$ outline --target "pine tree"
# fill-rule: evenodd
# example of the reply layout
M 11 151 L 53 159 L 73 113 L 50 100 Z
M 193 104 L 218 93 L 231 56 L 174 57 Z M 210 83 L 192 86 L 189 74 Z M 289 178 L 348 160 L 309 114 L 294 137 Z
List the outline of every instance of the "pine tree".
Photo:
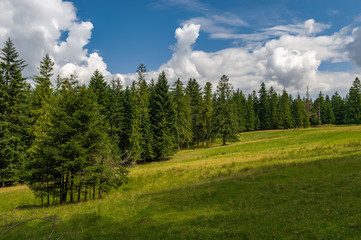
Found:
M 107 83 L 105 80 L 104 76 L 101 74 L 99 70 L 95 70 L 90 80 L 88 88 L 92 90 L 95 94 L 97 103 L 98 103 L 101 108 L 101 112 L 104 116 L 108 116 L 107 109 L 108 106 L 107 101 L 108 95 Z
M 345 103 L 337 91 L 336 91 L 331 100 L 332 108 L 335 118 L 335 124 L 339 125 L 340 124 L 345 124 L 345 112 L 346 114 L 345 107 L 346 109 Z
M 207 82 L 204 88 L 203 96 L 202 111 L 202 117 L 203 129 L 204 139 L 205 137 L 207 147 L 208 147 L 211 141 L 212 137 L 212 117 L 214 105 L 213 101 L 212 90 L 212 84 L 209 82 Z
M 2 101 L 1 105 L 0 120 L 0 173 L 0 182 L 3 187 L 6 182 L 12 182 L 20 180 L 21 171 L 23 167 L 24 160 L 26 156 L 25 152 L 29 145 L 29 135 L 27 130 L 29 122 L 29 87 L 22 75 L 22 71 L 25 67 L 24 60 L 20 59 L 13 43 L 10 38 L 5 42 L 0 54 L 1 92 L 2 96 L 0 97 Z
M 255 129 L 255 117 L 256 119 L 254 108 L 254 104 L 252 95 L 248 95 L 247 101 L 246 104 L 246 110 L 244 119 L 245 121 L 245 130 L 248 131 L 254 131 Z
M 141 158 L 142 161 L 150 161 L 154 158 L 154 154 L 151 143 L 152 145 L 153 138 L 151 130 L 151 125 L 149 111 L 149 101 L 150 91 L 146 82 L 145 77 L 146 71 L 146 67 L 141 63 L 137 70 L 138 76 L 138 85 L 140 97 L 139 105 L 140 115 L 140 126 L 142 139 L 141 144 L 142 151 Z
M 335 120 L 335 119 L 330 98 L 327 94 L 326 96 L 325 103 L 324 121 L 325 124 L 333 124 Z
M 153 147 L 156 159 L 164 159 L 169 156 L 173 154 L 177 148 L 177 142 L 176 138 L 177 134 L 176 129 L 176 114 L 172 97 L 170 93 L 167 79 L 163 71 L 159 76 L 158 80 L 155 86 L 150 97 L 150 112 L 152 128 L 153 138 Z
M 260 123 L 260 126 L 261 130 L 265 130 L 270 129 L 271 125 L 271 113 L 269 103 L 270 103 L 268 94 L 264 83 L 262 83 L 259 92 L 259 98 L 258 111 Z
M 325 100 L 321 91 L 320 92 L 318 96 L 314 102 L 314 106 L 313 107 L 314 111 L 312 121 L 313 124 L 316 125 L 324 124 L 325 122 Z
M 235 110 L 235 105 L 233 99 L 233 88 L 229 81 L 228 77 L 224 74 L 219 81 L 217 87 L 215 104 L 213 116 L 213 129 L 214 135 L 221 138 L 224 146 L 227 141 L 233 140 L 237 139 L 238 128 L 237 124 L 237 120 Z
M 234 92 L 234 99 L 236 108 L 236 112 L 239 130 L 237 131 L 242 132 L 246 130 L 245 124 L 246 110 L 246 99 L 243 93 L 243 92 L 238 89 L 236 90 L 238 91 Z
M 93 193 L 93 199 L 96 195 L 101 199 L 103 192 L 120 185 L 125 181 L 125 172 L 120 163 L 120 159 L 113 154 L 113 147 L 106 133 L 104 118 L 100 113 L 94 92 L 78 85 L 75 76 L 70 76 L 72 78 L 63 80 L 58 94 L 53 106 L 50 110 L 50 124 L 44 126 L 45 134 L 41 135 L 36 135 L 37 138 L 42 137 L 42 141 L 38 141 L 39 147 L 34 149 L 34 155 L 44 157 L 36 158 L 27 165 L 28 173 L 27 179 L 30 187 L 36 192 L 37 196 L 43 197 L 44 188 L 46 190 L 49 204 L 49 194 L 59 198 L 61 202 L 65 202 L 69 199 L 70 202 L 78 201 L 80 201 L 83 191 L 85 200 L 92 188 Z
M 121 83 L 120 79 L 113 79 L 109 87 L 108 101 L 109 103 L 109 116 L 108 114 L 109 129 L 108 133 L 118 152 L 120 153 L 122 149 L 121 143 L 122 131 L 125 127 L 124 124 L 124 117 L 123 94 L 123 87 Z
M 298 93 L 297 99 L 294 100 L 292 106 L 292 113 L 294 121 L 295 127 L 299 128 L 303 127 L 306 128 L 309 126 L 309 122 L 308 117 L 304 103 L 301 98 L 299 94 Z
M 203 138 L 202 129 L 203 131 L 203 124 L 201 120 L 201 116 L 202 108 L 201 110 L 202 103 L 202 99 L 201 88 L 196 79 L 190 79 L 187 84 L 186 91 L 189 96 L 191 109 L 192 123 L 192 127 L 193 143 L 199 145 L 199 143 Z
M 361 122 L 361 83 L 358 77 L 356 77 L 349 91 L 347 104 L 348 110 L 348 117 L 349 123 L 355 124 L 359 125 Z
M 293 126 L 293 121 L 290 109 L 289 100 L 289 96 L 286 90 L 284 89 L 279 101 L 278 108 L 278 115 L 278 128 L 287 129 L 292 128 Z
M 270 120 L 270 128 L 273 129 L 277 129 L 278 125 L 279 125 L 278 122 L 277 112 L 278 98 L 277 94 L 274 90 L 273 87 L 271 87 L 268 94 L 269 96 L 269 102 Z
M 32 173 L 32 178 L 37 178 L 36 185 L 31 186 L 36 189 L 36 191 L 39 197 L 47 196 L 47 204 L 49 205 L 50 201 L 51 189 L 50 183 L 55 180 L 51 177 L 53 169 L 48 160 L 46 159 L 51 158 L 51 152 L 48 152 L 49 149 L 45 147 L 45 143 L 49 143 L 50 140 L 47 134 L 47 129 L 51 128 L 50 114 L 50 110 L 54 101 L 54 96 L 52 93 L 50 76 L 51 78 L 53 69 L 54 63 L 47 53 L 40 63 L 39 69 L 40 75 L 34 77 L 35 85 L 32 100 L 32 112 L 31 110 L 32 124 L 31 130 L 33 140 L 28 151 L 29 160 L 26 166 L 28 170 L 32 168 L 31 166 L 37 166 L 36 171 Z M 25 179 L 31 174 L 27 171 L 24 177 Z M 39 184 L 39 182 L 43 182 L 44 184 Z
M 177 140 L 178 146 L 178 150 L 182 149 L 184 145 L 188 146 L 192 140 L 191 115 L 191 110 L 189 100 L 189 95 L 185 94 L 185 90 L 183 84 L 179 78 L 178 78 L 176 82 L 174 83 L 172 92 L 174 104 L 175 104 L 176 118 Z
M 258 97 L 257 98 L 257 94 L 256 91 L 253 91 L 252 94 L 252 100 L 255 114 L 255 118 L 254 122 L 255 130 L 257 130 L 261 129 L 260 116 L 260 109 L 259 104 L 260 106 L 260 101 Z
M 310 93 L 309 88 L 307 85 L 306 98 L 304 102 L 305 102 L 305 103 L 306 110 L 310 123 L 313 116 L 313 109 L 312 100 L 310 96 Z

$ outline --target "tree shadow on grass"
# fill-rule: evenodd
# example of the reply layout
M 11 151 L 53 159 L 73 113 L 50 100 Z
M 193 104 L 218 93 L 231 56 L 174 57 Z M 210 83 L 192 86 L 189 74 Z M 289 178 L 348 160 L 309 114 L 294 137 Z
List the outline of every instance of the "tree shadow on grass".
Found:
M 279 164 L 251 169 L 247 171 L 240 170 L 234 175 L 221 177 L 202 184 L 197 184 L 172 190 L 149 193 L 139 195 L 131 208 L 129 216 L 116 216 L 109 212 L 98 212 L 83 214 L 74 214 L 70 219 L 57 223 L 56 234 L 67 233 L 60 239 L 242 239 L 335 239 L 356 238 L 361 235 L 361 173 L 360 155 L 355 156 L 347 156 L 304 163 Z M 39 222 L 30 224 L 9 235 L 9 239 L 41 239 L 47 236 L 51 227 Z

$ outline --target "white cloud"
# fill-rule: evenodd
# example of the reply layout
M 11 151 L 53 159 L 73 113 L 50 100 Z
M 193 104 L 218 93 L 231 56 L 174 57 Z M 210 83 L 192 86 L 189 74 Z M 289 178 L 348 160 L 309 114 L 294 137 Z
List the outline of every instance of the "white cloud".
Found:
M 0 41 L 3 42 L 9 37 L 13 40 L 21 58 L 25 60 L 28 66 L 25 70 L 25 76 L 31 76 L 37 73 L 37 68 L 43 56 L 47 53 L 52 57 L 56 63 L 55 72 L 66 74 L 78 74 L 80 81 L 86 81 L 97 67 L 106 77 L 111 75 L 106 69 L 106 65 L 101 57 L 96 53 L 89 53 L 85 47 L 90 40 L 93 27 L 92 23 L 88 21 L 79 21 L 76 15 L 76 10 L 72 3 L 59 0 L 0 0 Z M 68 37 L 64 40 L 60 40 L 63 32 L 68 33 Z
M 202 84 L 209 81 L 216 85 L 220 77 L 224 74 L 228 75 L 232 84 L 237 88 L 241 88 L 247 92 L 258 89 L 261 82 L 266 82 L 268 86 L 273 85 L 276 90 L 281 90 L 285 86 L 290 93 L 304 92 L 308 84 L 316 95 L 319 90 L 331 93 L 337 89 L 344 94 L 351 84 L 356 75 L 352 73 L 340 72 L 325 72 L 318 70 L 323 62 L 333 63 L 344 62 L 351 60 L 361 67 L 361 55 L 357 54 L 361 49 L 361 29 L 355 28 L 350 36 L 350 27 L 345 28 L 331 35 L 319 35 L 323 31 L 331 26 L 327 24 L 318 23 L 312 19 L 298 24 L 282 25 L 264 29 L 252 34 L 238 34 L 235 30 L 248 25 L 236 16 L 224 14 L 214 15 L 208 18 L 194 18 L 184 23 L 183 27 L 176 29 L 175 36 L 177 42 L 173 48 L 174 52 L 171 59 L 160 67 L 158 71 L 148 72 L 147 79 L 156 78 L 159 73 L 164 70 L 171 82 L 179 78 L 186 82 L 189 78 L 195 78 Z M 0 0 L 0 41 L 4 42 L 9 36 L 13 39 L 21 57 L 25 59 L 28 65 L 26 75 L 30 76 L 37 73 L 37 66 L 46 52 L 54 58 L 56 63 L 55 72 L 67 76 L 71 74 L 76 74 L 81 82 L 87 83 L 95 69 L 99 69 L 108 80 L 118 76 L 127 85 L 137 78 L 137 74 L 112 74 L 108 72 L 106 64 L 101 56 L 95 52 L 90 52 L 85 48 L 91 38 L 93 26 L 91 22 L 79 20 L 76 15 L 76 10 L 72 3 L 59 0 Z M 214 52 L 194 51 L 193 47 L 199 36 L 201 30 L 208 32 L 212 38 L 239 39 L 247 44 L 243 47 L 233 47 Z M 168 4 L 178 4 L 189 5 L 192 1 L 184 0 L 171 0 Z M 67 39 L 60 39 L 63 32 L 68 34 Z
M 197 78 L 201 84 L 209 81 L 216 85 L 222 74 L 229 75 L 231 83 L 237 88 L 241 88 L 247 92 L 258 89 L 261 82 L 265 82 L 280 92 L 285 86 L 289 92 L 295 94 L 304 92 L 309 85 L 315 96 L 320 91 L 330 94 L 337 90 L 345 95 L 355 76 L 353 73 L 339 72 L 323 72 L 318 70 L 322 62 L 341 62 L 348 61 L 347 55 L 343 50 L 352 40 L 345 29 L 330 36 L 313 36 L 329 26 L 316 23 L 311 19 L 295 28 L 291 27 L 297 25 L 278 26 L 268 29 L 285 32 L 281 37 L 268 40 L 262 45 L 249 45 L 245 47 L 230 48 L 215 52 L 209 53 L 202 51 L 193 51 L 192 47 L 199 35 L 200 25 L 189 24 L 175 30 L 177 42 L 172 58 L 157 71 L 165 70 L 171 82 L 179 77 L 185 82 L 191 77 Z

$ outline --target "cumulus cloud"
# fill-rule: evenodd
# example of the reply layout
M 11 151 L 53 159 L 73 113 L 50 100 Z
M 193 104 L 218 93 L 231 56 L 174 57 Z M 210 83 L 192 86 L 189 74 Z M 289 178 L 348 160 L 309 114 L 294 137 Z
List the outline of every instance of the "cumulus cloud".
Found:
M 323 62 L 331 63 L 347 62 L 351 60 L 361 67 L 361 55 L 357 54 L 361 48 L 361 28 L 354 29 L 350 35 L 351 27 L 346 27 L 331 35 L 319 34 L 331 25 L 316 22 L 313 18 L 302 23 L 276 26 L 262 29 L 254 33 L 248 34 L 239 34 L 235 30 L 248 26 L 246 22 L 236 16 L 227 14 L 191 19 L 175 31 L 176 44 L 172 48 L 174 52 L 170 60 L 162 65 L 159 69 L 148 73 L 147 79 L 156 78 L 161 71 L 165 71 L 171 83 L 179 77 L 185 82 L 190 78 L 196 78 L 202 85 L 209 81 L 216 85 L 221 75 L 226 74 L 235 88 L 240 88 L 247 92 L 258 89 L 261 82 L 271 85 L 277 90 L 282 90 L 285 86 L 290 93 L 304 92 L 308 84 L 315 95 L 320 90 L 330 94 L 337 89 L 344 95 L 355 77 L 355 73 L 339 72 L 327 72 L 319 70 Z M 37 73 L 37 67 L 45 53 L 49 53 L 56 61 L 55 72 L 65 76 L 72 74 L 77 75 L 80 81 L 86 83 L 96 69 L 100 70 L 108 80 L 118 77 L 127 85 L 138 78 L 135 73 L 123 74 L 112 74 L 107 70 L 107 66 L 102 57 L 96 52 L 89 52 L 86 47 L 91 38 L 93 26 L 91 22 L 79 20 L 76 15 L 76 10 L 71 2 L 67 2 L 60 0 L 0 0 L 0 41 L 4 42 L 7 37 L 12 38 L 21 56 L 28 64 L 26 75 L 30 76 Z M 199 37 L 200 31 L 210 34 L 210 38 L 237 39 L 246 43 L 241 47 L 233 47 L 214 52 L 196 51 L 192 48 Z M 165 1 L 167 4 L 188 6 L 192 1 L 183 0 Z M 198 1 L 200 8 L 205 6 Z
M 85 47 L 90 40 L 93 27 L 92 23 L 88 21 L 79 21 L 76 15 L 76 10 L 72 3 L 59 0 L 1 0 L 0 5 L 0 41 L 3 42 L 9 37 L 13 40 L 21 56 L 29 66 L 25 69 L 25 76 L 31 76 L 37 73 L 37 67 L 43 56 L 48 53 L 52 56 L 56 64 L 54 72 L 67 75 L 72 74 L 78 75 L 81 81 L 86 81 L 94 70 L 99 69 L 106 77 L 111 75 L 106 69 L 106 65 L 101 57 L 96 53 L 89 53 Z M 67 34 L 67 38 L 62 40 L 62 34 Z
M 228 48 L 220 51 L 208 53 L 203 51 L 193 51 L 192 47 L 198 38 L 201 25 L 186 24 L 181 28 L 177 28 L 175 36 L 177 43 L 174 48 L 175 52 L 170 60 L 159 69 L 166 71 L 168 78 L 172 81 L 179 77 L 185 81 L 192 77 L 196 78 L 203 84 L 208 81 L 216 84 L 222 74 L 228 75 L 232 84 L 248 92 L 259 88 L 260 82 L 265 82 L 280 91 L 285 87 L 292 93 L 304 92 L 308 85 L 315 95 L 320 91 L 328 93 L 338 90 L 345 94 L 355 76 L 353 73 L 335 72 L 323 72 L 318 70 L 322 62 L 335 63 L 349 61 L 348 55 L 343 49 L 354 42 L 359 33 L 355 30 L 352 38 L 345 29 L 331 35 L 315 36 L 330 26 L 319 24 L 312 19 L 306 21 L 302 24 L 278 26 L 267 29 L 267 32 L 275 31 L 274 35 L 280 35 L 280 37 L 267 40 L 263 45 L 250 45 L 243 47 Z M 360 47 L 355 45 L 355 49 Z

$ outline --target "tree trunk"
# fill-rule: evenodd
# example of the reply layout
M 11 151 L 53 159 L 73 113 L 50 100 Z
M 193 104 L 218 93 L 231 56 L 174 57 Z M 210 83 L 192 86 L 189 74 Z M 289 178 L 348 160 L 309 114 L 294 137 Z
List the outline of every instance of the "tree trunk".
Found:
M 95 193 L 96 187 L 96 183 L 94 183 L 93 186 L 93 194 L 92 198 L 95 199 Z
M 81 181 L 79 182 L 78 193 L 77 202 L 80 202 L 81 196 L 81 189 L 82 185 Z
M 87 191 L 88 187 L 86 182 L 85 184 L 84 197 L 84 201 L 87 201 Z
M 224 135 L 223 138 L 223 145 L 226 145 L 226 139 Z
M 98 198 L 101 199 L 102 197 L 103 190 L 102 189 L 101 185 L 100 183 L 99 188 Z
M 72 173 L 71 178 L 70 193 L 70 202 L 73 203 L 74 201 L 74 176 Z
M 47 204 L 49 207 L 50 203 L 50 197 L 49 186 L 48 173 L 47 175 L 47 179 L 46 183 L 47 191 Z
M 63 200 L 63 202 L 66 202 L 67 198 L 68 186 L 69 173 L 67 172 L 64 184 Z

